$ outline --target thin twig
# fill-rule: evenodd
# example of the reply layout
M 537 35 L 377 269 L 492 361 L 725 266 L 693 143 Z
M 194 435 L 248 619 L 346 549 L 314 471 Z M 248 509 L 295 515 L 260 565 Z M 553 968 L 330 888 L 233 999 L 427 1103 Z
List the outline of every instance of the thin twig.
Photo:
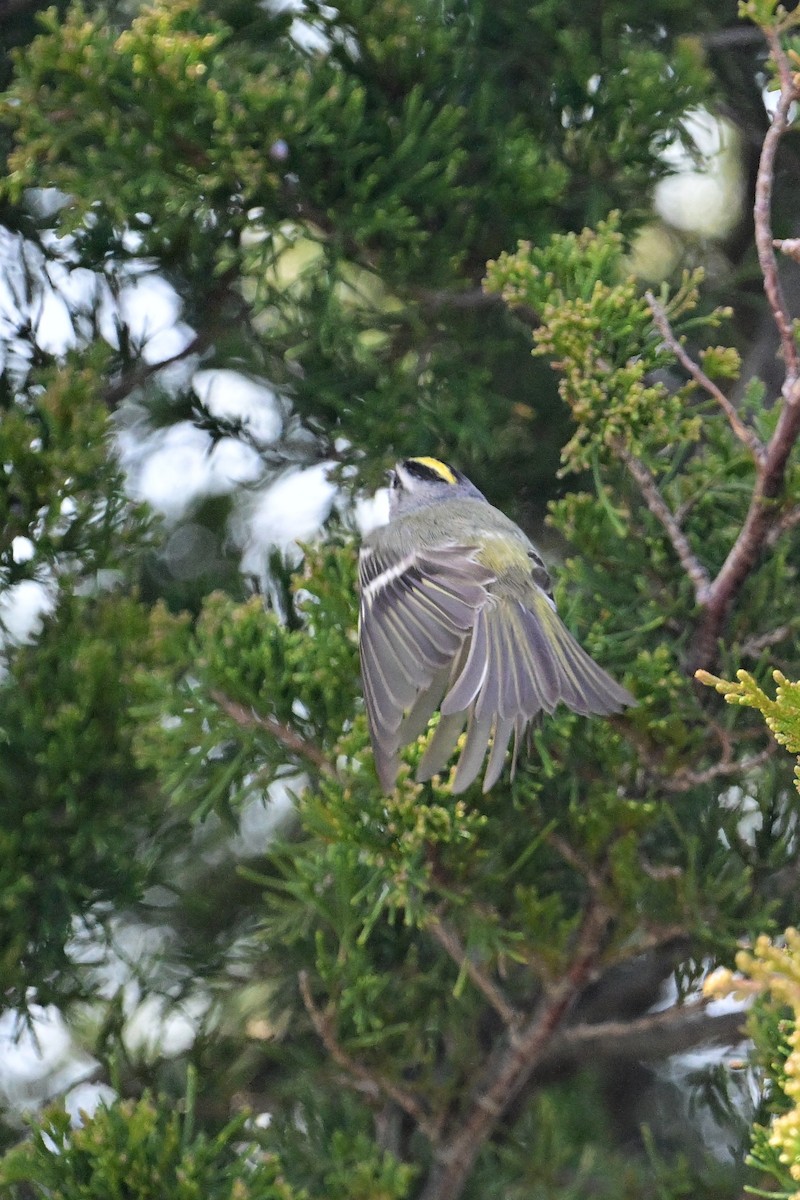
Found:
M 662 526 L 686 574 L 693 583 L 698 604 L 704 604 L 710 584 L 710 576 L 706 568 L 694 553 L 687 539 L 661 494 L 654 477 L 646 465 L 633 455 L 620 441 L 614 445 L 615 452 L 624 464 L 638 486 L 646 505 Z
M 782 535 L 800 524 L 800 505 L 797 505 L 785 511 L 782 517 L 777 520 L 770 530 L 767 539 L 767 544 L 771 547 L 775 545 Z
M 323 751 L 313 743 L 304 738 L 289 726 L 273 717 L 257 714 L 253 709 L 234 701 L 218 690 L 211 690 L 210 698 L 238 725 L 243 728 L 258 728 L 263 730 L 293 754 L 311 763 L 320 773 L 333 777 L 337 774 Z
M 764 288 L 780 338 L 789 388 L 793 387 L 798 375 L 798 354 L 792 321 L 789 314 L 779 277 L 771 223 L 771 208 L 776 156 L 778 146 L 789 125 L 789 112 L 798 95 L 791 69 L 778 34 L 773 28 L 765 27 L 764 32 L 780 77 L 780 96 L 763 143 L 756 177 L 754 211 L 755 237 L 759 262 L 764 281 Z
M 484 996 L 495 1010 L 509 1029 L 515 1031 L 522 1025 L 523 1014 L 506 999 L 502 991 L 494 982 L 470 956 L 464 947 L 456 931 L 442 920 L 439 914 L 434 914 L 426 924 L 427 929 L 433 937 Z
M 644 293 L 654 320 L 666 346 L 691 377 L 717 404 L 724 413 L 734 434 L 748 449 L 756 461 L 760 461 L 764 453 L 764 446 L 753 430 L 742 421 L 731 401 L 719 387 L 690 356 L 673 331 L 664 308 L 656 299 L 652 292 L 648 290 Z
M 697 786 L 701 786 L 716 779 L 743 775 L 763 765 L 771 759 L 778 749 L 778 743 L 772 742 L 760 752 L 751 756 L 737 760 L 724 756 L 722 760 L 701 771 L 680 770 L 671 777 L 660 781 L 665 791 L 678 794 L 686 792 Z
M 358 1089 L 366 1094 L 374 1101 L 384 1096 L 389 1098 L 413 1119 L 417 1126 L 434 1145 L 440 1136 L 438 1127 L 429 1117 L 416 1097 L 399 1087 L 392 1081 L 370 1070 L 347 1053 L 337 1040 L 330 1016 L 319 1009 L 312 996 L 308 971 L 302 970 L 298 974 L 299 987 L 303 1003 L 316 1032 L 331 1057 Z
M 784 641 L 799 629 L 800 619 L 784 624 L 774 629 L 760 635 L 755 635 L 744 640 L 739 646 L 739 654 L 744 657 L 758 658 L 764 650 Z

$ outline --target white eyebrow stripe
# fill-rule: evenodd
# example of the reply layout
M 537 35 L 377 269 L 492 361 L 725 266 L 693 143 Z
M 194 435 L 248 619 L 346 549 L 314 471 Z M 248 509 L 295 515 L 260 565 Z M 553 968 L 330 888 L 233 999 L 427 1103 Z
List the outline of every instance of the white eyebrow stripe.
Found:
M 366 602 L 371 603 L 377 593 L 384 589 L 394 580 L 404 574 L 409 567 L 413 565 L 416 559 L 416 555 L 410 554 L 393 566 L 388 568 L 378 575 L 363 588 L 362 595 Z

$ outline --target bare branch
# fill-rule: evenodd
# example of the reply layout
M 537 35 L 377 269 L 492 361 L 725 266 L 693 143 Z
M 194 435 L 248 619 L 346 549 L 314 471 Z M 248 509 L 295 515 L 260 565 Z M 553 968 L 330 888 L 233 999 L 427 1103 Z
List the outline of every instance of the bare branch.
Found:
M 470 1100 L 465 1119 L 453 1136 L 442 1141 L 436 1150 L 434 1163 L 418 1200 L 456 1200 L 461 1194 L 481 1148 L 510 1104 L 526 1084 L 546 1052 L 554 1033 L 562 1022 L 570 1006 L 590 977 L 595 965 L 610 917 L 609 909 L 593 900 L 587 907 L 571 965 L 559 980 L 547 990 L 536 1013 L 513 1041 L 508 1044 L 495 1062 L 489 1079 L 478 1087 Z
M 555 849 L 559 855 L 585 879 L 588 886 L 595 894 L 600 892 L 602 885 L 601 877 L 591 864 L 575 851 L 571 844 L 559 835 L 551 832 L 546 838 L 547 843 Z
M 620 442 L 616 442 L 614 446 L 615 451 L 637 484 L 648 508 L 662 526 L 685 572 L 693 584 L 698 604 L 703 604 L 707 596 L 710 583 L 710 576 L 706 568 L 694 553 L 686 537 L 659 491 L 655 478 L 645 464 L 638 459 Z
M 683 793 L 720 778 L 740 776 L 763 765 L 771 759 L 779 748 L 777 743 L 771 742 L 763 750 L 756 754 L 737 760 L 730 756 L 724 754 L 722 760 L 701 771 L 682 769 L 678 771 L 669 778 L 661 781 L 665 791 L 672 793 Z
M 779 99 L 762 146 L 757 175 L 754 209 L 755 237 L 766 296 L 780 337 L 786 375 L 782 387 L 783 403 L 774 432 L 757 467 L 757 476 L 747 514 L 738 536 L 719 572 L 701 601 L 706 611 L 696 633 L 693 650 L 694 667 L 705 667 L 713 661 L 715 645 L 730 607 L 775 529 L 788 527 L 778 499 L 784 486 L 787 462 L 800 433 L 800 364 L 793 323 L 787 308 L 779 277 L 771 224 L 771 206 L 777 148 L 788 127 L 790 107 L 800 94 L 776 29 L 767 27 L 763 31 L 778 71 L 780 86 Z
M 213 337 L 210 331 L 204 331 L 195 335 L 184 348 L 166 359 L 156 363 L 138 362 L 129 370 L 120 375 L 106 387 L 103 393 L 103 400 L 107 408 L 112 411 L 130 394 L 163 369 L 201 353 L 211 345 Z
M 464 947 L 456 931 L 449 925 L 444 923 L 439 914 L 434 914 L 426 924 L 426 929 L 458 966 L 460 970 L 464 970 L 471 981 L 484 996 L 495 1010 L 509 1029 L 516 1030 L 522 1025 L 523 1014 L 514 1008 L 505 997 L 502 991 L 494 982 L 470 956 Z
M 505 302 L 500 295 L 486 291 L 480 287 L 459 290 L 451 289 L 422 289 L 417 294 L 417 299 L 422 306 L 432 311 L 447 310 L 474 311 L 497 310 L 505 307 Z
M 212 700 L 238 725 L 243 728 L 258 728 L 263 730 L 293 754 L 312 764 L 321 773 L 335 778 L 336 771 L 322 750 L 313 743 L 305 739 L 289 726 L 273 717 L 257 714 L 254 710 L 234 701 L 218 690 L 213 690 L 210 694 Z
M 776 153 L 780 142 L 789 125 L 789 112 L 792 104 L 798 97 L 790 66 L 777 32 L 769 27 L 764 32 L 780 77 L 780 96 L 763 143 L 756 177 L 754 212 L 755 237 L 760 267 L 764 280 L 764 288 L 780 338 L 789 389 L 793 388 L 798 375 L 799 362 L 792 321 L 788 311 L 779 278 L 771 222 L 771 207 Z
M 800 504 L 786 510 L 781 518 L 772 526 L 767 537 L 767 544 L 771 547 L 775 545 L 782 535 L 800 524 Z
M 800 626 L 800 619 L 787 623 L 763 634 L 750 637 L 741 643 L 739 647 L 739 653 L 743 656 L 755 658 L 759 657 L 763 651 L 784 641 L 797 631 Z
M 742 1012 L 728 1012 L 715 1016 L 707 1012 L 708 1002 L 703 1000 L 654 1013 L 629 1021 L 611 1021 L 581 1025 L 566 1029 L 552 1041 L 545 1061 L 556 1061 L 567 1054 L 597 1057 L 624 1057 L 646 1060 L 660 1059 L 702 1044 L 715 1043 L 734 1044 L 746 1037 L 744 1027 L 746 1014 Z
M 800 238 L 794 237 L 795 238 L 777 239 L 773 239 L 773 247 L 778 250 L 784 255 L 791 258 L 796 262 L 800 263 Z
M 764 447 L 757 435 L 741 419 L 734 406 L 725 394 L 691 357 L 673 331 L 663 306 L 659 304 L 652 292 L 648 290 L 644 293 L 656 325 L 667 347 L 691 377 L 718 405 L 725 415 L 735 436 L 746 446 L 756 461 L 761 461 L 764 454 Z
M 346 1052 L 337 1040 L 331 1018 L 317 1007 L 312 996 L 308 971 L 302 970 L 298 977 L 302 1000 L 314 1028 L 332 1059 L 345 1072 L 348 1082 L 373 1102 L 388 1097 L 412 1118 L 422 1133 L 435 1145 L 439 1137 L 439 1128 L 429 1117 L 416 1097 L 398 1086 L 392 1081 L 381 1076 L 365 1067 Z
M 696 634 L 694 650 L 694 667 L 706 666 L 713 659 L 714 644 L 722 628 L 727 612 L 765 546 L 771 530 L 778 524 L 780 507 L 777 501 L 784 484 L 787 462 L 800 432 L 800 380 L 795 380 L 793 388 L 786 394 L 774 433 L 767 446 L 764 461 L 760 464 L 748 512 L 739 534 L 716 578 L 700 600 L 706 611 Z

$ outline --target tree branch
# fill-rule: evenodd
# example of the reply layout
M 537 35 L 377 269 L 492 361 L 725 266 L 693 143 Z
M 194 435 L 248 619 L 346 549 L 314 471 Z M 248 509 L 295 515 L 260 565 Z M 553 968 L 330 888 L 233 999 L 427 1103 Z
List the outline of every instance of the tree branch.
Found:
M 793 323 L 788 312 L 779 278 L 771 225 L 771 205 L 777 147 L 788 126 L 788 113 L 799 95 L 790 66 L 775 30 L 767 28 L 764 32 L 779 73 L 780 97 L 763 144 L 758 168 L 754 209 L 755 237 L 766 296 L 780 337 L 785 369 L 785 379 L 782 387 L 783 405 L 773 434 L 757 466 L 757 476 L 747 514 L 739 534 L 718 574 L 700 601 L 705 610 L 694 640 L 693 667 L 708 667 L 713 660 L 715 645 L 730 607 L 780 519 L 780 510 L 777 500 L 784 485 L 787 462 L 800 433 L 800 367 Z
M 783 515 L 779 518 L 770 530 L 767 539 L 767 544 L 771 547 L 775 545 L 782 535 L 800 524 L 800 504 L 786 510 Z
M 664 790 L 671 793 L 683 793 L 720 778 L 740 776 L 763 765 L 771 759 L 779 748 L 777 743 L 772 742 L 758 753 L 741 759 L 734 759 L 730 752 L 718 762 L 701 771 L 694 771 L 687 769 L 681 769 L 674 773 L 672 777 L 663 782 Z
M 698 628 L 694 648 L 694 667 L 706 667 L 713 658 L 714 644 L 721 631 L 727 612 L 767 542 L 768 535 L 777 522 L 779 509 L 777 499 L 784 483 L 787 462 L 800 432 L 800 382 L 795 380 L 792 391 L 785 393 L 785 398 L 775 431 L 766 449 L 764 461 L 760 465 L 749 508 L 741 530 L 718 574 L 700 601 L 706 610 Z
M 589 978 L 594 967 L 611 913 L 605 905 L 592 898 L 586 909 L 571 966 L 557 982 L 548 989 L 535 1015 L 500 1054 L 489 1079 L 477 1088 L 471 1099 L 464 1119 L 457 1131 L 437 1147 L 433 1165 L 418 1200 L 459 1200 L 481 1149 L 504 1113 L 528 1081 L 547 1050 L 552 1037 L 573 1002 Z
M 684 570 L 694 586 L 697 601 L 699 605 L 705 601 L 710 583 L 710 576 L 706 568 L 696 556 L 680 526 L 660 493 L 655 479 L 648 467 L 632 454 L 621 442 L 617 441 L 614 446 L 615 452 L 636 482 L 648 508 L 662 526 Z
M 673 331 L 665 310 L 658 302 L 652 292 L 649 290 L 644 293 L 655 324 L 662 336 L 664 343 L 678 361 L 697 384 L 715 401 L 726 416 L 734 434 L 748 449 L 756 462 L 761 461 L 764 453 L 764 446 L 753 430 L 742 421 L 733 404 L 725 394 L 691 357 Z
M 128 370 L 115 378 L 103 391 L 103 400 L 107 408 L 112 411 L 132 392 L 146 383 L 153 375 L 170 366 L 194 355 L 203 353 L 214 341 L 214 333 L 210 330 L 205 330 L 196 334 L 182 350 L 167 358 L 156 363 L 148 363 L 141 360 Z
M 798 97 L 789 63 L 781 45 L 779 35 L 774 29 L 767 27 L 764 32 L 780 77 L 780 96 L 763 143 L 756 178 L 754 212 L 755 237 L 759 262 L 764 281 L 764 288 L 780 338 L 789 387 L 793 388 L 798 375 L 798 354 L 792 321 L 788 312 L 779 277 L 771 224 L 771 209 L 775 162 L 778 146 L 789 125 L 789 112 L 792 104 Z
M 744 640 L 739 647 L 739 653 L 743 656 L 758 658 L 764 650 L 784 641 L 796 632 L 800 623 L 800 618 L 759 635 L 755 635 Z
M 288 725 L 270 716 L 259 715 L 252 709 L 232 700 L 219 690 L 212 690 L 210 696 L 216 705 L 238 725 L 243 728 L 259 728 L 266 732 L 292 754 L 310 763 L 321 773 L 332 777 L 336 777 L 336 771 L 322 750 L 313 743 L 306 740 Z
M 582 1024 L 565 1030 L 553 1039 L 546 1055 L 540 1063 L 541 1069 L 567 1056 L 602 1058 L 622 1057 L 640 1060 L 656 1060 L 708 1043 L 734 1043 L 746 1037 L 744 1026 L 746 1014 L 742 1012 L 728 1012 L 714 1016 L 707 1011 L 708 1001 L 701 1001 L 646 1015 L 631 1021 L 607 1021 L 594 1024 Z
M 434 1145 L 439 1137 L 439 1128 L 429 1117 L 415 1097 L 389 1080 L 369 1070 L 350 1056 L 338 1042 L 330 1016 L 319 1009 L 315 1003 L 311 991 L 308 972 L 303 970 L 298 975 L 299 987 L 304 1006 L 315 1030 L 330 1056 L 345 1073 L 349 1082 L 373 1102 L 380 1100 L 383 1096 L 388 1097 L 413 1119 L 420 1130 Z
M 456 931 L 449 925 L 444 923 L 438 913 L 432 915 L 425 927 L 432 936 L 484 996 L 510 1030 L 517 1030 L 522 1024 L 523 1014 L 514 1008 L 505 997 L 502 991 L 494 982 L 470 956 L 462 944 Z

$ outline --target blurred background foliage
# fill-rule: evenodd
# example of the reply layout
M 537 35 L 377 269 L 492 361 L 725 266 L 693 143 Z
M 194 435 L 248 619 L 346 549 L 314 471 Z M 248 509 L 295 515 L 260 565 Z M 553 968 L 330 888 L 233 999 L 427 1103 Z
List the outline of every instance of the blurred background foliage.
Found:
M 686 573 L 620 461 L 619 444 L 642 458 L 710 572 L 718 570 L 745 518 L 754 465 L 721 416 L 680 374 L 640 296 L 654 279 L 672 320 L 765 440 L 774 427 L 782 372 L 754 249 L 749 197 L 766 122 L 764 39 L 731 5 L 390 0 L 290 5 L 234 0 L 45 5 L 1 3 L 0 200 L 0 629 L 0 956 L 8 1025 L 63 1021 L 71 1066 L 42 1076 L 33 1105 L 84 1079 L 101 1083 L 121 1099 L 76 1136 L 59 1110 L 0 1166 L 10 1196 L 148 1194 L 158 1178 L 165 1196 L 391 1198 L 444 1195 L 432 1144 L 464 1126 L 481 1073 L 508 1047 L 508 1031 L 467 967 L 477 963 L 522 1015 L 572 970 L 575 943 L 593 904 L 609 914 L 591 971 L 572 997 L 569 1018 L 478 1152 L 460 1195 L 479 1197 L 737 1197 L 756 1091 L 747 1075 L 674 1056 L 704 1041 L 691 1031 L 582 1048 L 568 1030 L 629 1023 L 693 990 L 710 961 L 731 962 L 738 942 L 796 921 L 796 795 L 788 757 L 773 754 L 756 714 L 731 710 L 690 681 L 699 611 Z M 485 800 L 411 782 L 417 746 L 392 798 L 377 791 L 360 702 L 355 634 L 355 528 L 372 515 L 365 501 L 396 457 L 425 452 L 453 461 L 543 544 L 556 568 L 559 609 L 587 647 L 638 695 L 637 709 L 607 724 L 558 713 L 535 732 L 529 765 Z M 736 602 L 710 665 L 723 674 L 777 666 L 796 679 L 798 523 L 774 538 Z M 794 236 L 799 165 L 794 133 L 782 147 L 773 203 L 776 236 Z M 683 220 L 664 180 L 695 159 L 702 220 Z M 7 1078 L 3 1142 L 19 1141 L 21 1098 Z M 796 463 L 786 480 L 786 512 L 799 499 Z M 700 159 L 719 150 L 711 177 Z

